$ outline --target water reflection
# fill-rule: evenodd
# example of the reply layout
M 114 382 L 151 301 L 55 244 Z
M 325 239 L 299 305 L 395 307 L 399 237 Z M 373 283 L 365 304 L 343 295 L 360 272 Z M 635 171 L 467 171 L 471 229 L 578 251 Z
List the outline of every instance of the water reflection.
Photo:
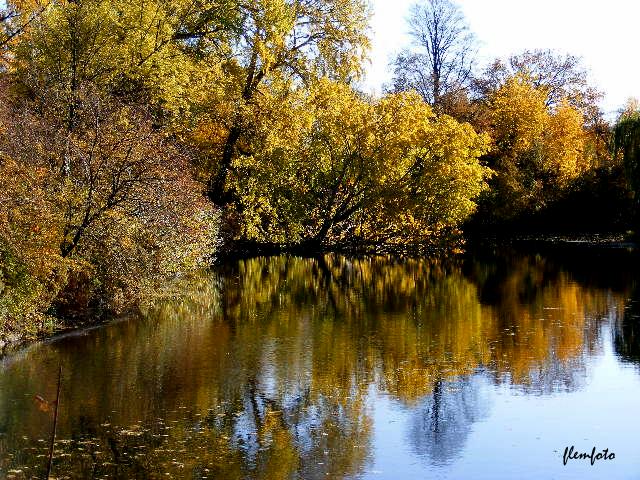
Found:
M 411 414 L 409 438 L 410 443 L 417 454 L 426 457 L 429 462 L 437 464 L 447 463 L 453 460 L 463 448 L 467 437 L 471 429 L 472 424 L 485 418 L 489 410 L 489 401 L 482 377 L 478 375 L 463 377 L 456 381 L 447 382 L 437 381 L 434 386 L 431 393 L 425 396 Z
M 632 295 L 632 300 L 629 301 L 622 316 L 617 320 L 614 335 L 614 341 L 615 349 L 619 356 L 625 361 L 640 365 L 640 292 L 636 290 Z
M 584 275 L 581 262 L 568 257 L 511 252 L 498 255 L 481 254 L 454 262 L 391 259 L 379 257 L 353 258 L 331 255 L 314 258 L 276 257 L 242 260 L 196 280 L 189 289 L 153 306 L 140 317 L 35 347 L 3 361 L 0 371 L 0 472 L 19 479 L 43 474 L 51 413 L 39 410 L 33 395 L 53 398 L 58 364 L 65 368 L 55 471 L 73 478 L 158 478 L 167 474 L 176 478 L 351 478 L 372 472 L 377 450 L 405 448 L 380 439 L 374 414 L 382 396 L 392 399 L 395 410 L 408 412 L 402 441 L 427 465 L 451 465 L 466 454 L 467 439 L 477 422 L 490 421 L 491 389 L 506 386 L 522 395 L 553 395 L 581 391 L 589 377 L 590 360 L 603 352 L 602 325 L 612 325 L 616 352 L 627 361 L 639 363 L 638 315 L 633 276 Z

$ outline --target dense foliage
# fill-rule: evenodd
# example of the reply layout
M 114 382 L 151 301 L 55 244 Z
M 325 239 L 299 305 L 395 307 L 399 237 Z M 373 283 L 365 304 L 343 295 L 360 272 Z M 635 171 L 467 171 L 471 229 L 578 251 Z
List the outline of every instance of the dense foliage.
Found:
M 490 109 L 490 127 L 494 141 L 494 147 L 490 155 L 492 165 L 497 172 L 489 203 L 493 214 L 502 218 L 518 215 L 524 211 L 539 210 L 548 202 L 555 199 L 569 183 L 590 168 L 590 157 L 585 153 L 586 135 L 583 115 L 564 99 L 553 109 L 546 105 L 547 90 L 543 88 L 536 88 L 527 77 L 517 75 L 510 78 L 492 94 L 489 101 Z
M 426 241 L 446 228 L 457 225 L 475 209 L 473 201 L 484 188 L 488 170 L 477 162 L 477 158 L 486 151 L 487 138 L 475 133 L 470 125 L 461 124 L 447 116 L 437 117 L 420 97 L 412 93 L 392 95 L 376 100 L 365 99 L 343 84 L 323 80 L 277 104 L 276 110 L 284 109 L 287 118 L 278 129 L 265 132 L 258 152 L 237 163 L 234 179 L 239 197 L 239 206 L 245 213 L 242 236 L 262 241 L 327 243 L 332 244 L 357 241 L 369 243 Z
M 189 175 L 188 158 L 161 133 L 154 131 L 151 120 L 146 112 L 88 92 L 80 92 L 74 130 L 67 129 L 66 118 L 58 114 L 56 107 L 38 114 L 20 105 L 8 105 L 2 113 L 0 197 L 0 242 L 3 260 L 0 272 L 3 284 L 0 315 L 5 328 L 15 328 L 17 319 L 47 308 L 53 300 L 56 308 L 67 314 L 97 303 L 109 309 L 122 308 L 148 294 L 166 278 L 202 264 L 214 249 L 216 211 L 201 197 L 199 185 Z M 56 106 L 53 98 L 46 106 Z
M 614 148 L 616 152 L 621 154 L 624 160 L 624 164 L 630 188 L 634 192 L 636 204 L 640 204 L 640 110 L 636 108 L 630 111 L 623 112 L 615 128 L 614 135 Z

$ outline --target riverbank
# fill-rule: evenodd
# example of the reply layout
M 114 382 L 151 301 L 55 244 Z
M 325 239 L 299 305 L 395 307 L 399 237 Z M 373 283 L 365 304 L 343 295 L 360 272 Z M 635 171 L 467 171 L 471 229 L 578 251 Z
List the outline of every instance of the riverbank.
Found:
M 286 255 L 291 255 L 303 257 L 315 257 L 330 253 L 356 256 L 365 255 L 385 255 L 422 257 L 445 256 L 461 253 L 465 243 L 464 237 L 460 234 L 445 236 L 437 241 L 409 244 L 411 243 L 379 243 L 355 241 L 329 245 L 325 245 L 315 242 L 291 243 L 272 243 L 243 240 L 229 242 L 220 248 L 215 264 L 225 263 L 229 261 L 263 256 Z
M 559 234 L 525 234 L 503 235 L 483 235 L 470 238 L 468 242 L 475 243 L 491 243 L 497 245 L 531 244 L 550 245 L 575 245 L 599 247 L 614 248 L 628 248 L 637 249 L 640 245 L 638 238 L 626 233 L 597 233 L 571 234 L 561 233 Z
M 82 319 L 76 318 L 52 318 L 49 326 L 40 328 L 36 331 L 20 332 L 8 332 L 0 335 L 0 359 L 33 344 L 51 339 L 60 336 L 77 332 L 87 331 L 118 320 L 122 315 L 93 312 L 93 314 L 87 313 Z M 129 311 L 124 315 L 130 315 L 134 311 Z
M 51 341 L 55 339 L 73 335 L 81 335 L 92 330 L 114 323 L 138 316 L 141 314 L 139 306 L 130 308 L 118 313 L 94 310 L 80 317 L 66 318 L 52 318 L 53 325 L 35 332 L 31 331 L 20 334 L 15 332 L 11 332 L 0 335 L 0 359 L 23 349 L 39 343 Z M 155 298 L 172 298 L 171 294 L 159 295 Z

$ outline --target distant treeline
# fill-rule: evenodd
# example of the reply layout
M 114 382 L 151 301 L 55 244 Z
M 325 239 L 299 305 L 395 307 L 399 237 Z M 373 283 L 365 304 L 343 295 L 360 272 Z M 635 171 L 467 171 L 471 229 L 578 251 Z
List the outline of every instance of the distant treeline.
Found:
M 475 43 L 457 7 L 447 0 L 427 0 L 412 8 L 410 26 L 414 42 L 393 61 L 394 79 L 381 96 L 366 95 L 359 88 L 367 60 L 370 7 L 365 0 L 30 0 L 9 2 L 2 14 L 0 95 L 0 333 L 34 334 L 54 327 L 55 319 L 99 311 L 119 312 L 153 295 L 166 281 L 207 265 L 234 245 L 273 246 L 303 250 L 351 247 L 453 245 L 463 228 L 481 232 L 530 225 L 627 230 L 632 228 L 638 187 L 638 106 L 631 101 L 615 127 L 606 123 L 597 105 L 599 99 L 577 57 L 546 51 L 530 51 L 477 68 Z

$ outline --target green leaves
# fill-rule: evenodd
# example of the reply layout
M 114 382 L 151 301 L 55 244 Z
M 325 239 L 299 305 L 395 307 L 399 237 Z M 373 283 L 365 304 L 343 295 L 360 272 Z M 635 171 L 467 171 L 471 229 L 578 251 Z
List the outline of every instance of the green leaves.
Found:
M 635 194 L 636 200 L 640 200 L 640 111 L 631 111 L 621 117 L 614 129 L 614 154 L 622 154 L 627 178 L 631 187 Z

